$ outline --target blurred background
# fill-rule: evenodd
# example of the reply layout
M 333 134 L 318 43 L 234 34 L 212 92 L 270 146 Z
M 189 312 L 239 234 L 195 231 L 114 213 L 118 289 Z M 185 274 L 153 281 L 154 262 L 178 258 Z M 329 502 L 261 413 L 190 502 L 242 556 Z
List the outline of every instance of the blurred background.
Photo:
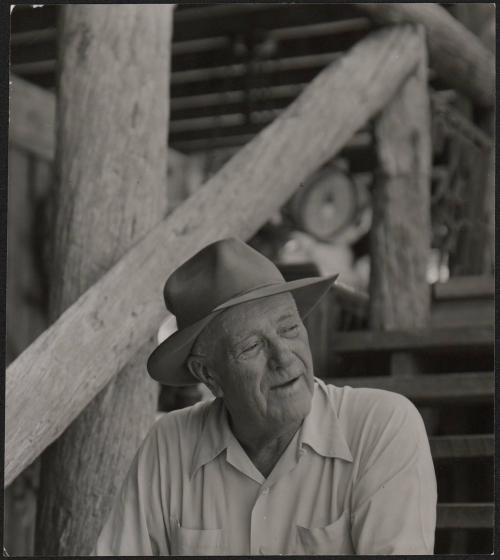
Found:
M 406 394 L 421 410 L 430 439 L 438 482 L 439 505 L 435 553 L 491 553 L 493 545 L 493 437 L 494 189 L 490 165 L 493 142 L 492 113 L 444 81 L 430 63 L 428 78 L 431 112 L 432 153 L 430 250 L 425 276 L 430 295 L 430 317 L 426 328 L 374 329 L 370 321 L 370 279 L 373 272 L 371 241 L 374 190 L 381 171 L 373 122 L 359 130 L 340 153 L 310 176 L 249 242 L 278 264 L 287 279 L 339 272 L 342 285 L 334 289 L 307 321 L 317 375 L 335 383 L 386 388 Z M 278 116 L 325 66 L 336 60 L 377 27 L 363 11 L 350 4 L 281 5 L 268 3 L 229 5 L 183 4 L 174 9 L 171 57 L 168 179 L 165 190 L 169 214 L 198 191 L 231 157 Z M 58 64 L 58 21 L 60 5 L 16 6 L 11 17 L 11 113 L 9 147 L 6 360 L 11 364 L 49 324 L 50 258 L 55 210 L 54 135 Z M 4 543 L 10 555 L 33 555 L 40 466 L 38 459 L 5 489 Z M 487 50 L 495 51 L 495 9 L 493 4 L 441 4 L 444 10 L 478 37 Z M 202 387 L 159 390 L 157 413 L 161 414 L 208 397 Z M 411 243 L 404 248 L 410 254 L 414 249 Z M 392 296 L 398 301 L 397 285 Z

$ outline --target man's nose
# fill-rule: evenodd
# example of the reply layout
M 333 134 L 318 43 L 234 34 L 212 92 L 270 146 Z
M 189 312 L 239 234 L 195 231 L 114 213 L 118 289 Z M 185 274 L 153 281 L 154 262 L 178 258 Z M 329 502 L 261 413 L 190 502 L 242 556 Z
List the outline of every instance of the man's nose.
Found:
M 293 359 L 293 355 L 291 350 L 286 342 L 279 340 L 275 340 L 270 346 L 270 361 L 271 365 L 275 368 L 284 368 L 288 366 L 292 363 Z

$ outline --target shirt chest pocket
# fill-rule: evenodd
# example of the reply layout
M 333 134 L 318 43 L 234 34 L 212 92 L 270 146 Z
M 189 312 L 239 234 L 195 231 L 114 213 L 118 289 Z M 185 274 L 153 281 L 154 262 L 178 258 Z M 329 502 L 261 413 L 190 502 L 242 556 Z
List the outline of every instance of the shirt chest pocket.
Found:
M 216 555 L 222 553 L 222 530 L 218 529 L 200 530 L 202 529 L 189 529 L 178 525 L 175 530 L 175 534 L 172 554 L 183 555 Z
M 354 552 L 350 535 L 350 525 L 348 512 L 344 512 L 335 522 L 322 527 L 307 528 L 297 525 L 297 549 L 296 554 L 353 554 Z

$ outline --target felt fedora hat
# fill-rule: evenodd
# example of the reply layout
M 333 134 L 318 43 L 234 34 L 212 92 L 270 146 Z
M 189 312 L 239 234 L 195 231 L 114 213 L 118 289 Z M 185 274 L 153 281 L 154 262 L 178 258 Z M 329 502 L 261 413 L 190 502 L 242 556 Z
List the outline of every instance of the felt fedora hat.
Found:
M 152 378 L 165 385 L 177 386 L 197 383 L 188 370 L 186 362 L 196 338 L 209 323 L 219 314 L 230 307 L 250 301 L 286 292 L 292 292 L 301 317 L 306 317 L 339 276 L 304 278 L 288 282 L 284 278 L 274 263 L 242 241 L 235 238 L 227 238 L 206 246 L 173 272 L 167 280 L 164 287 L 164 298 L 167 309 L 175 316 L 177 323 L 177 330 L 162 342 L 150 355 L 147 364 L 148 372 Z

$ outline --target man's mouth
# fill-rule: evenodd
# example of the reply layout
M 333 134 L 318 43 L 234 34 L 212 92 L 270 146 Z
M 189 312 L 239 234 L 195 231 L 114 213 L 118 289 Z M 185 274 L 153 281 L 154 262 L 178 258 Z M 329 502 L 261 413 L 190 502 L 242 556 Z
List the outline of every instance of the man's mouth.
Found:
M 283 383 L 273 386 L 272 389 L 282 389 L 286 388 L 291 387 L 298 381 L 301 376 L 299 375 L 298 375 Z

